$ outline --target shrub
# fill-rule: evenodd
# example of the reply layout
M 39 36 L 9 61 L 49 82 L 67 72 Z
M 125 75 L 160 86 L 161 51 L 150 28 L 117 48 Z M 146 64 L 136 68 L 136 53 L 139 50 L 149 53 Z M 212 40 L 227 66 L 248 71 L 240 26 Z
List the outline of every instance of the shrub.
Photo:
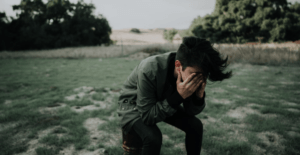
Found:
M 170 50 L 163 49 L 165 48 L 157 47 L 148 47 L 143 49 L 140 51 L 146 53 L 151 54 L 149 56 L 160 54 L 168 52 Z
M 129 31 L 131 32 L 136 33 L 141 33 L 139 29 L 135 28 L 133 28 Z
M 171 42 L 173 41 L 173 37 L 177 34 L 178 31 L 175 29 L 171 29 L 169 30 L 165 30 L 163 36 L 164 34 L 164 39 L 169 40 L 167 41 Z

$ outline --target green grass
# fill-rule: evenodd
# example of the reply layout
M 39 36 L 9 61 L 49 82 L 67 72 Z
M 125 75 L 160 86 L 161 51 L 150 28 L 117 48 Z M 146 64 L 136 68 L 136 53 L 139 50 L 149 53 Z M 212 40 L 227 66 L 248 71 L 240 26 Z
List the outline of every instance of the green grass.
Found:
M 39 147 L 35 150 L 37 155 L 56 155 L 59 151 L 60 150 L 50 148 L 50 149 L 42 147 Z
M 83 99 L 79 99 L 70 101 L 64 101 L 64 103 L 66 103 L 71 106 L 83 106 L 92 105 L 93 103 L 87 98 L 81 98 Z
M 92 99 L 100 101 L 104 101 L 106 97 L 101 93 L 97 93 L 92 95 Z
M 40 147 L 35 149 L 37 154 L 57 154 L 58 151 L 71 145 L 77 150 L 93 151 L 105 147 L 107 154 L 122 154 L 121 146 L 107 146 L 100 142 L 92 146 L 88 130 L 83 126 L 85 119 L 97 117 L 107 122 L 97 128 L 113 134 L 120 134 L 119 119 L 109 120 L 108 117 L 116 114 L 118 96 L 114 96 L 111 102 L 106 101 L 107 87 L 111 90 L 120 89 L 130 73 L 140 60 L 127 60 L 120 58 L 108 58 L 101 61 L 94 59 L 0 59 L 0 123 L 6 125 L 17 123 L 19 124 L 0 131 L 0 140 L 1 155 L 21 153 L 26 151 L 30 140 L 38 139 L 39 143 L 44 144 L 48 147 Z M 256 145 L 275 155 L 278 148 L 268 147 L 255 136 L 259 133 L 267 131 L 276 133 L 284 138 L 285 154 L 295 154 L 300 151 L 297 145 L 300 137 L 292 137 L 287 133 L 294 127 L 296 133 L 300 134 L 299 119 L 300 113 L 288 111 L 288 107 L 300 110 L 299 94 L 300 77 L 300 68 L 296 66 L 267 66 L 236 64 L 231 64 L 234 75 L 230 80 L 208 84 L 206 90 L 206 97 L 207 107 L 197 116 L 203 123 L 205 120 L 202 146 L 206 154 L 212 155 L 225 154 L 235 154 L 256 155 L 251 145 Z M 161 122 L 157 124 L 163 134 L 167 135 L 170 139 L 165 139 L 160 154 L 167 155 L 185 154 L 180 148 L 174 148 L 174 145 L 185 142 L 185 133 L 165 123 Z M 107 102 L 112 107 L 79 113 L 72 110 L 72 106 L 85 106 L 94 104 L 89 100 L 90 96 L 94 100 Z M 249 104 L 255 104 L 250 108 L 257 111 L 262 115 L 252 114 L 247 114 L 244 119 L 227 116 L 228 111 L 247 106 Z M 73 90 L 83 86 L 89 86 L 94 88 L 95 94 L 69 101 L 64 98 L 78 93 Z M 240 130 L 246 131 L 238 133 L 248 138 L 248 142 L 240 141 L 229 134 Z M 57 108 L 62 103 L 66 103 L 65 107 L 58 108 L 55 112 L 43 113 L 38 112 L 40 108 Z M 59 126 L 43 137 L 38 137 L 39 133 L 54 126 Z M 108 141 L 112 136 L 104 136 L 102 141 Z M 284 102 L 293 102 L 296 106 L 288 105 Z M 265 117 L 265 115 L 277 115 L 278 117 Z M 10 104 L 3 104 L 7 100 L 11 100 Z M 243 124 L 247 128 L 239 128 Z M 211 123 L 212 117 L 216 121 Z M 211 101 L 220 101 L 218 103 Z M 22 141 L 18 140 L 22 137 Z
M 41 138 L 39 142 L 44 143 L 49 145 L 53 145 L 60 146 L 61 145 L 59 141 L 59 137 L 55 135 L 49 134 L 46 136 Z
M 227 116 L 224 117 L 220 119 L 225 123 L 234 124 L 240 124 L 241 122 L 241 120 L 240 119 Z
M 103 124 L 97 128 L 99 129 L 97 130 L 103 130 L 111 132 L 115 132 L 115 134 L 118 130 L 116 129 L 120 129 L 119 126 L 120 120 L 116 119 L 116 120 L 109 121 L 104 124 Z
M 106 155 L 114 155 L 123 154 L 123 149 L 119 146 L 108 146 L 110 147 L 105 147 L 105 149 L 106 151 L 105 150 Z
M 255 114 L 249 114 L 245 119 L 245 123 L 251 125 L 251 126 L 250 130 L 258 132 L 265 131 L 283 131 L 287 130 L 287 127 L 285 126 L 280 126 L 277 124 L 285 119 L 281 118 L 271 118 L 267 119 L 262 117 Z

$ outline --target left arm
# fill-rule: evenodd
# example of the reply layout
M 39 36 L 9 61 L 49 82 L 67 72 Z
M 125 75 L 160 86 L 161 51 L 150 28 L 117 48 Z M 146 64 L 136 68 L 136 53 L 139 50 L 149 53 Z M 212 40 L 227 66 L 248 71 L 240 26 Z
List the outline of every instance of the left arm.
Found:
M 205 94 L 204 92 L 203 98 L 200 98 L 194 94 L 189 97 L 185 100 L 184 99 L 183 105 L 186 113 L 190 115 L 196 115 L 203 111 L 203 109 L 204 109 L 206 105 L 205 100 Z
M 205 98 L 205 89 L 206 83 L 202 83 L 200 89 L 197 89 L 194 94 L 193 94 L 189 97 L 184 100 L 183 104 L 185 111 L 188 115 L 196 115 L 203 111 L 206 105 Z

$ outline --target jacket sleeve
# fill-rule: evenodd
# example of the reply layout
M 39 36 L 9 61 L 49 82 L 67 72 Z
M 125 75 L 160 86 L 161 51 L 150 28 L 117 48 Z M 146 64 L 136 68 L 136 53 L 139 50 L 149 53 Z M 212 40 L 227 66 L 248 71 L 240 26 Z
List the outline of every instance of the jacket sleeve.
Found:
M 156 96 L 157 90 L 156 81 L 155 76 L 148 72 L 139 71 L 138 73 L 137 88 L 137 108 L 140 113 L 141 118 L 146 125 L 153 125 L 157 123 L 174 114 L 177 110 L 173 105 L 173 107 L 168 103 L 167 99 L 160 101 L 157 100 L 157 94 Z M 167 96 L 171 95 L 174 91 L 172 87 L 168 87 L 170 88 L 165 92 L 166 96 Z
M 204 91 L 204 95 L 203 98 L 200 98 L 194 94 L 187 98 L 183 101 L 183 105 L 185 112 L 189 115 L 196 115 L 203 111 L 203 109 L 204 109 L 206 105 L 205 98 L 206 93 Z

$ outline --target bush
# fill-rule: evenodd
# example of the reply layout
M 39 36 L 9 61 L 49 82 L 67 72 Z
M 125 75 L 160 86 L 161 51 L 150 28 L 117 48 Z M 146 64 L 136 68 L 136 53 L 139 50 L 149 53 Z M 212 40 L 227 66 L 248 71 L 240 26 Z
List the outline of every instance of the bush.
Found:
M 167 52 L 169 51 L 160 47 L 148 47 L 143 49 L 142 48 L 141 52 L 151 54 L 149 56 L 160 54 L 162 54 Z
M 129 31 L 131 32 L 136 33 L 141 33 L 139 29 L 135 28 L 133 28 Z
M 250 1 L 224 0 L 217 0 L 215 7 L 214 12 L 203 17 L 198 16 L 198 17 L 194 19 L 187 32 L 200 38 L 204 38 L 214 43 L 232 43 L 261 42 L 256 37 L 263 37 L 262 42 L 273 42 L 294 41 L 300 39 L 300 35 L 294 35 L 296 34 L 300 34 L 300 24 L 299 20 L 300 12 L 300 3 L 289 4 L 287 0 L 275 1 L 260 0 Z
M 171 42 L 173 41 L 173 37 L 177 34 L 178 31 L 175 29 L 171 29 L 169 30 L 165 30 L 163 36 L 164 34 L 164 39 L 169 40 L 167 41 Z

